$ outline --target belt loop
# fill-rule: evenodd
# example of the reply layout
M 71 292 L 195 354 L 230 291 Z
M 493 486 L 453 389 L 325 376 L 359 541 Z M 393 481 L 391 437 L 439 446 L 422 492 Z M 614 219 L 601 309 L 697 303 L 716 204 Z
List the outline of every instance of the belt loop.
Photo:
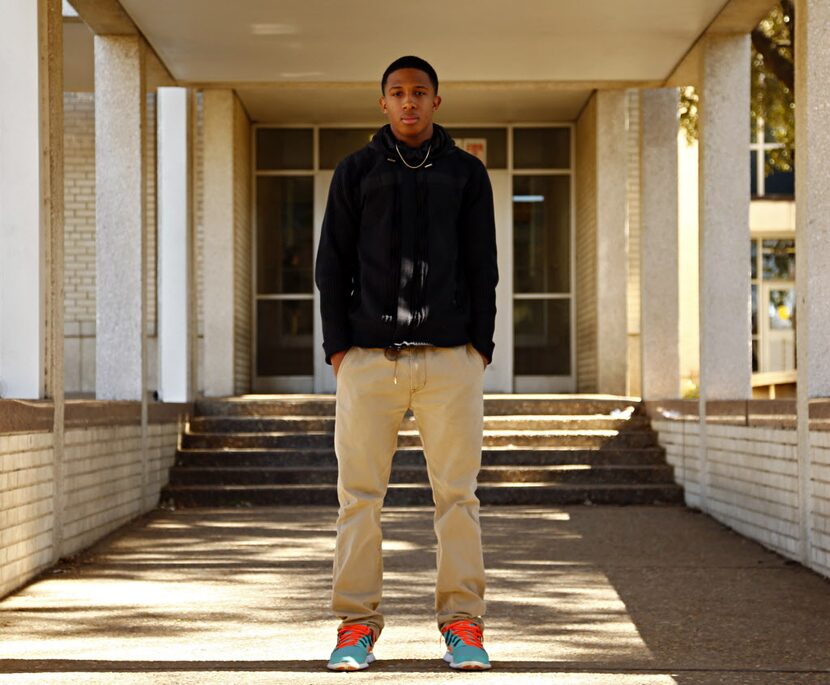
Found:
M 384 352 L 385 357 L 390 360 L 394 360 L 395 363 L 393 380 L 394 384 L 397 384 L 397 376 L 398 360 L 402 346 L 401 344 L 394 343 L 387 347 Z

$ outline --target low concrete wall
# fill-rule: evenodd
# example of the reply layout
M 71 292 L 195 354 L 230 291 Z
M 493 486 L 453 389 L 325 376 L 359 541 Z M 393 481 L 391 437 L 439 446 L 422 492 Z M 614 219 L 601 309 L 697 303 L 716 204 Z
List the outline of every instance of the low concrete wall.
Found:
M 157 506 L 160 490 L 167 482 L 170 468 L 174 462 L 180 421 L 190 410 L 190 405 L 150 405 L 146 423 L 142 424 L 141 404 L 137 402 L 100 402 L 70 401 L 65 404 L 63 442 L 58 447 L 52 429 L 54 409 L 50 403 L 0 400 L 0 597 L 5 596 L 60 559 L 91 545 L 115 529 Z M 55 454 L 63 454 L 60 463 L 56 463 Z
M 646 403 L 661 445 L 666 449 L 668 462 L 674 466 L 676 481 L 684 486 L 687 505 L 704 511 L 731 528 L 789 558 L 804 562 L 801 551 L 801 514 L 798 501 L 798 464 L 795 401 L 758 401 L 718 402 L 708 409 L 704 432 L 701 428 L 697 402 Z M 810 549 L 808 567 L 830 578 L 830 422 L 827 418 L 830 406 L 825 403 L 811 409 L 810 438 L 812 468 L 807 506 L 810 523 Z M 701 443 L 702 432 L 705 445 L 705 463 Z

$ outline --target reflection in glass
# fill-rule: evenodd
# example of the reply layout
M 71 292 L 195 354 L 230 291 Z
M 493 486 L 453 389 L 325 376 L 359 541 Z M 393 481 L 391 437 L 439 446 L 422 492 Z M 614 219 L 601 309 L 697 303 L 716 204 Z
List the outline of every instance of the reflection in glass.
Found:
M 795 171 L 781 171 L 775 170 L 770 173 L 765 175 L 764 190 L 764 196 L 793 197 L 795 193 Z
M 377 129 L 331 128 L 320 128 L 319 133 L 319 156 L 321 169 L 334 169 L 339 162 L 349 154 L 363 147 L 369 142 Z
M 257 181 L 257 294 L 313 293 L 313 178 L 309 176 L 296 177 L 282 176 L 258 176 Z
M 525 299 L 517 298 L 514 302 L 514 373 L 518 375 L 569 375 L 571 371 L 570 356 L 570 299 Z
M 261 300 L 257 302 L 257 376 L 292 375 L 313 375 L 313 299 L 302 300 Z
M 757 262 L 758 244 L 756 240 L 751 240 L 751 279 L 757 279 Z
M 771 289 L 769 292 L 769 326 L 771 330 L 794 330 L 794 321 L 793 317 L 795 305 L 795 288 L 787 289 Z
M 515 169 L 570 169 L 570 128 L 564 127 L 528 128 L 514 128 L 514 148 L 513 153 Z
M 752 335 L 758 335 L 758 285 L 751 285 L 751 331 Z
M 570 293 L 570 176 L 515 176 L 513 182 L 514 266 L 514 293 Z
M 313 131 L 309 128 L 304 129 L 292 128 L 259 128 L 256 132 L 256 170 L 272 170 L 313 169 Z
M 758 197 L 758 167 L 757 169 L 758 152 L 754 150 L 750 152 L 750 179 L 751 197 Z
M 484 138 L 487 142 L 487 159 L 486 166 L 490 169 L 507 169 L 507 129 L 503 128 L 469 128 L 447 127 L 447 131 L 451 137 L 457 141 L 461 139 L 470 138 Z
M 752 372 L 759 372 L 759 362 L 758 353 L 759 343 L 758 339 L 752 339 Z
M 763 273 L 763 279 L 795 280 L 795 240 L 778 240 L 772 239 L 770 240 L 763 240 L 762 249 Z

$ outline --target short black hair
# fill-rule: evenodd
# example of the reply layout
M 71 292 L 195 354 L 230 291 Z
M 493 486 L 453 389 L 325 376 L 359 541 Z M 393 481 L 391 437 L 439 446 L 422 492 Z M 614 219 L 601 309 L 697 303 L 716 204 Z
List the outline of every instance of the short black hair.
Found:
M 381 91 L 385 94 L 385 88 L 389 75 L 393 72 L 400 69 L 411 68 L 420 70 L 426 73 L 436 93 L 438 92 L 438 78 L 435 69 L 426 61 L 418 56 L 408 55 L 399 58 L 392 62 L 387 68 L 382 76 L 381 85 Z

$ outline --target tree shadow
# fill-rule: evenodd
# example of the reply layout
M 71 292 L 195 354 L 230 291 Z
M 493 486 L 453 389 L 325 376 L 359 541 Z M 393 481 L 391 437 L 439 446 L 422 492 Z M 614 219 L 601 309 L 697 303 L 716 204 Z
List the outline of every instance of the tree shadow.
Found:
M 495 666 L 506 673 L 570 673 L 669 674 L 676 684 L 700 683 L 712 674 L 766 677 L 791 682 L 830 671 L 830 583 L 724 528 L 707 517 L 681 507 L 504 507 L 482 507 L 481 517 L 487 574 L 486 642 Z M 336 622 L 328 608 L 337 509 L 321 507 L 156 510 L 51 569 L 0 604 L 0 629 L 10 637 L 0 647 L 0 672 L 43 672 L 67 670 L 192 670 L 315 671 L 329 652 Z M 372 671 L 426 673 L 444 671 L 433 613 L 435 546 L 431 508 L 390 508 L 383 512 L 385 582 L 382 609 L 388 619 Z M 213 644 L 222 645 L 222 658 L 176 660 L 177 644 L 210 652 Z M 296 652 L 320 657 L 297 660 L 250 658 L 253 643 L 259 655 L 279 654 L 290 639 Z M 159 660 L 139 657 L 149 649 Z M 98 649 L 102 659 L 83 658 Z

